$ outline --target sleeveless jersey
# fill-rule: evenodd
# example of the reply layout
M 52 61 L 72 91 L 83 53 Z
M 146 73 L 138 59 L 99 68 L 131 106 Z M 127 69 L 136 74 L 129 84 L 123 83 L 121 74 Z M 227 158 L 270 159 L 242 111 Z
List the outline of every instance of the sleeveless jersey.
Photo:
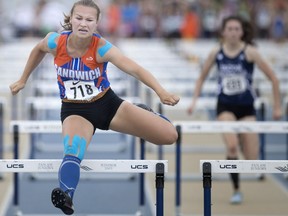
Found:
M 255 94 L 252 88 L 253 77 L 254 63 L 246 61 L 246 57 L 244 52 L 245 48 L 234 58 L 230 58 L 225 55 L 222 48 L 221 49 L 216 56 L 216 61 L 218 69 L 218 101 L 222 103 L 228 104 L 241 105 L 250 105 L 254 103 Z
M 98 42 L 101 36 L 94 34 L 89 48 L 83 56 L 78 58 L 74 58 L 69 56 L 67 52 L 67 40 L 71 32 L 63 32 L 59 37 L 56 55 L 54 59 L 54 64 L 56 69 L 57 75 L 58 84 L 60 93 L 60 98 L 69 100 L 74 101 L 88 101 L 99 98 L 104 95 L 106 91 L 110 86 L 107 76 L 107 62 L 103 63 L 98 63 L 96 57 L 96 51 Z

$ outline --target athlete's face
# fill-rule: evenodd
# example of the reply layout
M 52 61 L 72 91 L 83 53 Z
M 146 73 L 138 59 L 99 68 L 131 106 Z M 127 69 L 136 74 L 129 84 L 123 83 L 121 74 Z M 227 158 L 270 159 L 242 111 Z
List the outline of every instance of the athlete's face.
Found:
M 236 20 L 228 20 L 223 30 L 222 35 L 225 42 L 233 43 L 237 43 L 237 42 L 241 41 L 241 39 L 243 35 L 243 31 L 242 26 L 240 22 Z
M 90 37 L 92 34 L 96 32 L 97 26 L 97 21 L 98 23 L 97 16 L 97 11 L 95 8 L 79 5 L 75 7 L 73 13 L 71 17 L 72 31 L 78 36 L 82 38 Z

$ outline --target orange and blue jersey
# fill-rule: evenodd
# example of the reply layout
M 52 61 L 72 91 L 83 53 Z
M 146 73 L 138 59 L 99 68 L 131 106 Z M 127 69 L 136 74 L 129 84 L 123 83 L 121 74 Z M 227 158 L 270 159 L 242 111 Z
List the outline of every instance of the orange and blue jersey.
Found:
M 97 34 L 93 34 L 92 39 L 90 46 L 84 55 L 78 58 L 74 58 L 70 56 L 67 52 L 67 41 L 69 36 L 72 32 L 63 32 L 59 37 L 57 47 L 56 55 L 54 59 L 54 63 L 56 70 L 58 83 L 60 94 L 61 99 L 76 100 L 85 100 L 89 101 L 97 97 L 97 98 L 105 94 L 106 90 L 110 89 L 110 83 L 107 76 L 107 66 L 108 62 L 98 63 L 96 57 L 96 52 L 99 40 L 102 37 Z

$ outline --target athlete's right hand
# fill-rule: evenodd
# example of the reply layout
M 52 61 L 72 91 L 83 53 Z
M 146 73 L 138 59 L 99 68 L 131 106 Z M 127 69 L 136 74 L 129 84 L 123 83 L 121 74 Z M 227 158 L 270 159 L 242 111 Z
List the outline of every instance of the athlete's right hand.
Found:
M 25 87 L 25 83 L 21 82 L 22 81 L 18 81 L 10 85 L 10 88 L 12 95 L 15 95 L 21 90 Z
M 192 104 L 188 107 L 187 112 L 190 116 L 193 112 L 195 108 L 195 104 L 194 103 L 190 103 Z

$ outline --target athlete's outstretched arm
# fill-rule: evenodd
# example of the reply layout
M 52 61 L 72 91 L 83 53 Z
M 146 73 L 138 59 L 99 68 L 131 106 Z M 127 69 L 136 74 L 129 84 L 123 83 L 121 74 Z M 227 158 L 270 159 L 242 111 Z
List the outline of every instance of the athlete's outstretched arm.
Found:
M 194 111 L 196 104 L 196 102 L 201 92 L 202 87 L 204 82 L 210 71 L 215 61 L 216 55 L 219 50 L 219 48 L 217 47 L 211 51 L 207 59 L 204 64 L 199 77 L 196 82 L 193 94 L 193 97 L 192 102 L 188 108 L 187 112 L 190 114 Z
M 266 61 L 265 61 L 255 47 L 251 47 L 249 46 L 247 50 L 248 54 L 252 60 L 253 61 L 254 61 L 259 68 L 267 77 L 271 82 L 272 83 L 273 95 L 274 101 L 273 114 L 273 118 L 276 119 L 280 119 L 282 115 L 281 105 L 280 98 L 279 82 L 273 71 Z
M 119 49 L 112 45 L 105 55 L 100 56 L 98 52 L 97 55 L 97 59 L 99 59 L 104 62 L 110 62 L 120 69 L 121 70 L 134 77 L 155 91 L 155 92 L 159 97 L 162 103 L 169 105 L 174 105 L 178 103 L 179 99 L 179 97 L 170 93 L 166 91 L 152 74 L 148 71 L 129 58 L 122 54 Z M 105 46 L 105 41 L 106 40 L 102 39 L 103 46 Z M 101 44 L 100 47 L 101 49 Z
M 33 71 L 39 64 L 42 61 L 46 54 L 49 50 L 47 44 L 47 37 L 49 37 L 49 33 L 45 38 L 40 41 L 32 50 L 27 61 L 23 72 L 19 80 L 12 84 L 10 86 L 11 93 L 14 95 L 18 93 L 20 90 L 24 88 L 28 79 Z

